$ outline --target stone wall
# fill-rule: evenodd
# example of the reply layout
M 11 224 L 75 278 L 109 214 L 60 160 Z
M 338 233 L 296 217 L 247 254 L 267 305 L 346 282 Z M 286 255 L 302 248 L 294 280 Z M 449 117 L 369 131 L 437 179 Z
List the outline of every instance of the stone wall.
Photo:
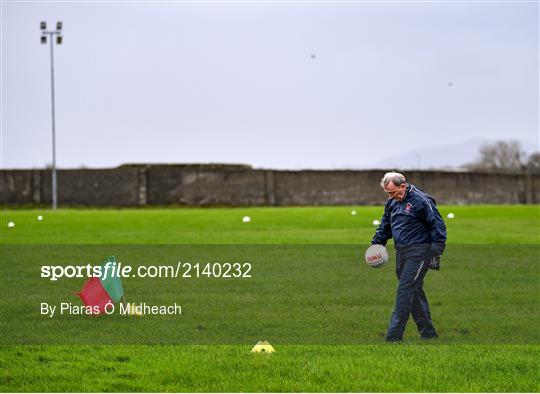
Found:
M 78 169 L 58 171 L 58 202 L 60 206 L 134 206 L 157 205 L 216 206 L 266 206 L 327 205 L 380 205 L 387 197 L 378 185 L 385 170 L 343 171 L 318 171 L 314 170 L 288 171 L 253 169 L 248 166 L 236 165 L 127 165 L 112 169 Z M 488 173 L 425 171 L 403 171 L 409 181 L 419 186 L 431 194 L 442 204 L 523 204 L 540 203 L 540 174 L 520 173 Z M 4 205 L 47 205 L 51 203 L 51 170 L 0 170 L 0 203 Z

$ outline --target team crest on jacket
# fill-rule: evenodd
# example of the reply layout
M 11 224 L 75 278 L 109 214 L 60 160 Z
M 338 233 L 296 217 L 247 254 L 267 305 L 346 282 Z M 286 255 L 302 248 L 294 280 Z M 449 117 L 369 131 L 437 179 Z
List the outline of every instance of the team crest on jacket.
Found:
M 412 208 L 412 204 L 411 203 L 407 203 L 405 207 L 405 211 L 406 213 L 410 213 Z

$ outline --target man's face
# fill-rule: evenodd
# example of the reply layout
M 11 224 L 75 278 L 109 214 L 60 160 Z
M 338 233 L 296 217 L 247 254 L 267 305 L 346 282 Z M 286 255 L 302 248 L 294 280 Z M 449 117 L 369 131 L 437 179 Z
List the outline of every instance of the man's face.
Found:
M 402 183 L 400 186 L 396 186 L 393 182 L 389 182 L 384 188 L 385 192 L 387 192 L 390 198 L 394 199 L 396 201 L 401 201 L 403 200 L 405 196 L 405 192 L 407 185 L 406 183 Z

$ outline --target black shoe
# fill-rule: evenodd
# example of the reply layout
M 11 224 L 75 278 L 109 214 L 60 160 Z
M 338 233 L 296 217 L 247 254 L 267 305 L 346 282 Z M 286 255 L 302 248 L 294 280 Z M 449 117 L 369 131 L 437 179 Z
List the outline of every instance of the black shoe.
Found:
M 434 340 L 438 338 L 438 336 L 436 333 L 435 335 L 427 336 L 421 336 L 421 340 Z
M 399 338 L 395 338 L 389 337 L 391 338 L 387 338 L 384 340 L 388 343 L 399 343 L 403 340 Z

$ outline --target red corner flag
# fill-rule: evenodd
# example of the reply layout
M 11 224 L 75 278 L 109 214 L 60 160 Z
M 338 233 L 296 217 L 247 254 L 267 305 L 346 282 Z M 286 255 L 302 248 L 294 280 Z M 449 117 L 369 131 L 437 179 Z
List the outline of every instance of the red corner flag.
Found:
M 107 268 L 110 264 L 114 265 L 116 262 L 115 256 L 110 256 L 102 266 L 102 272 L 105 272 L 105 279 L 101 279 L 100 277 L 93 277 L 85 283 L 82 290 L 75 294 L 80 297 L 83 302 L 87 307 L 91 307 L 93 313 L 98 315 L 106 312 L 106 308 L 112 308 L 114 303 L 120 301 L 124 294 L 123 288 L 120 277 L 117 274 L 111 273 L 107 276 Z
M 93 277 L 85 283 L 83 288 L 80 292 L 76 293 L 81 299 L 86 306 L 91 306 L 97 310 L 97 314 L 101 314 L 105 312 L 107 304 L 109 304 L 109 308 L 114 304 L 104 287 L 99 277 Z

